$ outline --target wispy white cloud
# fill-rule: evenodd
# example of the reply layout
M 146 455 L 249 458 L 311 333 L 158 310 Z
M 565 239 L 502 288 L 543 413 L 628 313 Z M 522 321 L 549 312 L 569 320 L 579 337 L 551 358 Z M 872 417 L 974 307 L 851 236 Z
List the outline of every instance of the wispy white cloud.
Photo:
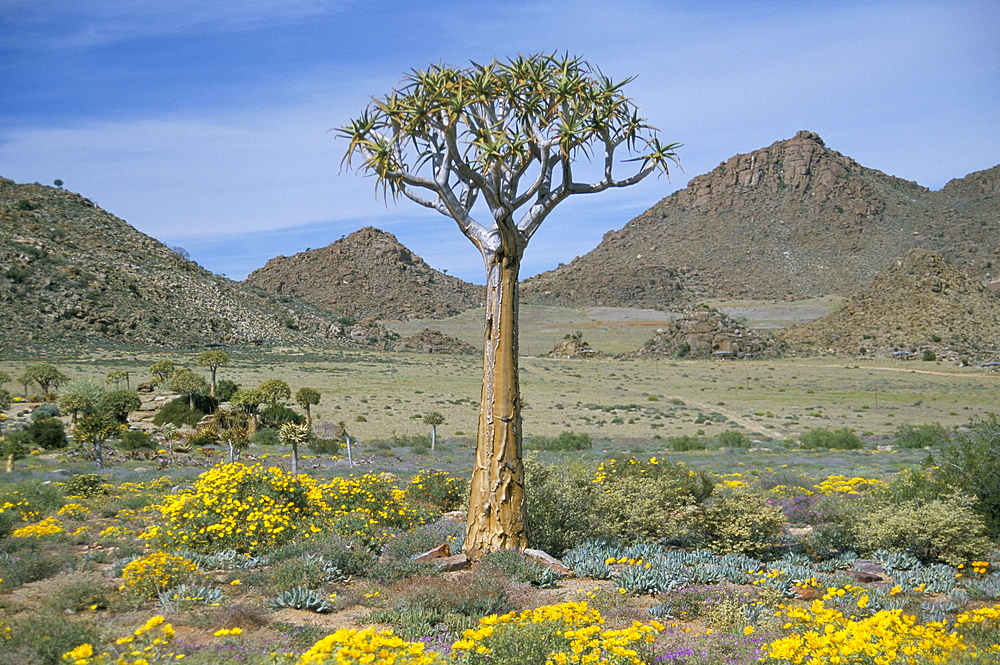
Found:
M 235 81 L 230 72 L 218 71 L 218 86 L 233 90 L 232 98 L 188 105 L 172 112 L 119 114 L 113 119 L 72 107 L 72 117 L 40 126 L 25 114 L 0 130 L 0 174 L 18 180 L 63 181 L 152 236 L 188 247 L 205 266 L 235 276 L 260 266 L 268 256 L 321 246 L 368 223 L 387 228 L 434 265 L 478 278 L 477 255 L 446 220 L 406 202 L 385 204 L 375 197 L 373 181 L 340 171 L 341 146 L 326 131 L 360 111 L 372 94 L 386 93 L 406 70 L 439 59 L 454 65 L 523 53 L 564 50 L 585 56 L 615 78 L 639 75 L 627 90 L 668 140 L 681 140 L 684 171 L 668 182 L 651 180 L 629 190 L 567 202 L 549 220 L 528 251 L 529 271 L 552 267 L 592 248 L 604 233 L 733 154 L 753 150 L 807 129 L 819 132 L 832 147 L 872 167 L 931 186 L 1000 162 L 1000 4 L 976 0 L 798 3 L 550 1 L 508 3 L 503 12 L 482 12 L 452 0 L 423 4 L 371 3 L 269 0 L 260 3 L 123 0 L 70 1 L 0 0 L 0 20 L 24 30 L 4 29 L 0 42 L 28 47 L 32 38 L 48 39 L 77 47 L 188 33 L 210 40 L 223 33 L 271 25 L 294 46 L 297 26 L 314 24 L 333 33 L 343 16 L 396 23 L 348 63 L 323 49 L 308 53 L 291 73 L 268 71 L 265 56 L 254 75 Z M 200 63 L 179 61 L 178 66 L 197 68 Z
M 14 30 L 0 38 L 0 43 L 7 45 L 43 45 L 47 48 L 78 48 L 158 36 L 200 32 L 242 30 L 268 25 L 283 24 L 339 12 L 353 0 L 256 0 L 249 2 L 234 0 L 92 0 L 52 0 L 42 3 L 32 0 L 0 0 L 0 11 Z

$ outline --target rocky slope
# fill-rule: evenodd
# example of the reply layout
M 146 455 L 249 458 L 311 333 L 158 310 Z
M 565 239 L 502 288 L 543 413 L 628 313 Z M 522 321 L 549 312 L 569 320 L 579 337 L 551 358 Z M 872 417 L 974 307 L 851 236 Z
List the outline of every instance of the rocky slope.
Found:
M 996 359 L 1000 336 L 1000 296 L 987 290 L 979 281 L 969 277 L 942 259 L 941 255 L 925 250 L 911 250 L 904 258 L 874 278 L 867 287 L 849 298 L 842 309 L 813 322 L 789 328 L 780 335 L 791 351 L 801 353 L 869 354 L 890 355 L 897 351 L 911 351 L 919 354 L 928 349 L 941 359 L 970 361 Z
M 1000 272 L 1000 166 L 955 180 L 938 192 L 866 167 L 826 146 L 818 135 L 804 130 L 792 138 L 748 154 L 734 156 L 709 173 L 692 179 L 687 187 L 667 197 L 617 231 L 608 232 L 597 248 L 567 265 L 527 280 L 522 289 L 524 302 L 586 306 L 637 306 L 667 309 L 709 297 L 790 298 L 850 293 L 859 289 L 912 248 L 933 249 L 978 280 Z
M 481 305 L 483 298 L 483 288 L 436 271 L 399 242 L 394 235 L 367 226 L 323 248 L 301 252 L 290 257 L 278 256 L 248 276 L 246 283 L 274 293 L 295 295 L 313 304 L 344 316 L 404 320 L 416 318 L 444 318 Z
M 392 342 L 389 331 L 370 326 L 344 326 L 324 311 L 295 298 L 274 296 L 211 273 L 76 194 L 49 186 L 18 184 L 0 177 L 0 300 L 4 313 L 0 350 L 39 349 L 49 344 L 62 348 L 76 344 L 189 347 L 211 342 L 332 343 L 351 345 L 385 345 Z

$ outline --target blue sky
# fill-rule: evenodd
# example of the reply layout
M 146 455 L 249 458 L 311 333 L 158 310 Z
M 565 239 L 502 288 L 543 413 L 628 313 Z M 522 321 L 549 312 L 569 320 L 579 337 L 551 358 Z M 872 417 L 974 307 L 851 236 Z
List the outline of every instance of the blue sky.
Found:
M 994 0 L 864 1 L 511 1 L 271 0 L 0 0 L 0 175 L 21 182 L 52 183 L 55 179 L 170 246 L 183 246 L 203 267 L 239 280 L 274 256 L 321 247 L 368 224 L 390 231 L 434 267 L 482 284 L 482 259 L 449 219 L 405 201 L 387 203 L 376 197 L 372 179 L 339 169 L 345 144 L 329 132 L 361 111 L 371 97 L 388 93 L 408 70 L 439 62 L 455 65 L 536 52 L 567 52 L 582 56 L 614 78 L 638 77 L 626 90 L 666 141 L 680 141 L 683 171 L 622 190 L 571 198 L 551 215 L 526 251 L 522 276 L 529 276 L 590 251 L 602 236 L 732 155 L 752 151 L 806 129 L 820 133 L 828 146 L 868 166 L 937 190 L 949 180 L 1000 163 L 1000 4 Z

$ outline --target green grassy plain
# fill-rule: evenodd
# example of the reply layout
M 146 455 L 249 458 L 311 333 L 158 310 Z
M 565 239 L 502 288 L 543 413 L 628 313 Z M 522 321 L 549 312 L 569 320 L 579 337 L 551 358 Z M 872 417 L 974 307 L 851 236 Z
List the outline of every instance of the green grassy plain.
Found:
M 740 429 L 754 441 L 753 467 L 799 463 L 821 454 L 800 452 L 786 459 L 802 433 L 813 428 L 853 428 L 872 445 L 890 443 L 898 426 L 940 423 L 947 427 L 964 425 L 972 418 L 999 410 L 1000 375 L 946 363 L 881 359 L 798 358 L 731 361 L 697 360 L 629 361 L 615 359 L 609 355 L 640 346 L 669 315 L 651 310 L 577 309 L 526 306 L 522 311 L 521 368 L 525 436 L 555 436 L 564 431 L 590 434 L 595 442 L 593 451 L 575 456 L 582 459 L 620 454 L 670 454 L 667 439 L 685 434 L 713 439 L 728 429 Z M 362 451 L 373 450 L 372 464 L 389 469 L 435 465 L 456 470 L 468 465 L 477 422 L 481 374 L 481 357 L 384 351 L 330 350 L 246 347 L 226 349 L 233 361 L 218 374 L 248 388 L 273 377 L 289 382 L 293 392 L 304 385 L 321 390 L 322 400 L 312 412 L 317 423 L 344 421 Z M 130 369 L 133 383 L 146 379 L 149 365 L 163 357 L 192 367 L 199 351 L 149 351 L 139 353 L 92 352 L 76 357 L 22 359 L 0 363 L 0 368 L 16 378 L 30 362 L 53 362 L 72 378 L 87 377 L 101 379 L 112 369 Z M 438 427 L 441 447 L 423 459 L 402 460 L 406 455 L 374 443 L 430 433 L 420 417 L 433 410 L 444 414 L 447 423 Z M 474 344 L 482 327 L 474 310 L 444 321 L 392 324 L 404 335 L 430 325 Z M 568 360 L 543 357 L 564 335 L 577 330 L 606 356 L 590 360 Z M 742 308 L 747 317 L 809 318 L 824 305 L 815 303 L 769 304 L 770 310 Z M 709 453 L 677 453 L 690 461 L 710 458 L 727 467 L 750 463 L 739 455 L 720 456 Z M 915 453 L 867 452 L 858 454 L 894 460 L 889 466 L 916 459 Z M 850 455 L 837 453 L 820 465 L 840 459 L 842 468 Z M 16 395 L 21 388 L 7 384 Z

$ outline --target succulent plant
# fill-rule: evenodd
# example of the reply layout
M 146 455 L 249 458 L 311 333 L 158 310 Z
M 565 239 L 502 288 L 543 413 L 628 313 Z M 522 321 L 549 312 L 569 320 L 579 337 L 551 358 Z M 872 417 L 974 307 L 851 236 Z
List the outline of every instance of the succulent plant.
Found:
M 327 599 L 318 593 L 300 586 L 296 586 L 279 594 L 276 598 L 268 602 L 273 609 L 287 608 L 306 610 L 317 613 L 330 613 L 334 608 Z

